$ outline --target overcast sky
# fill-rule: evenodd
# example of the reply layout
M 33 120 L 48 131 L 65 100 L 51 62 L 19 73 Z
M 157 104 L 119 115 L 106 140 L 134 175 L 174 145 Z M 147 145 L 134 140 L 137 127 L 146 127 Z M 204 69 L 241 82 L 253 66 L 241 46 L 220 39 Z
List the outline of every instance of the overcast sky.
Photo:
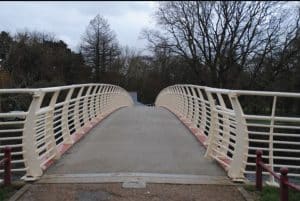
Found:
M 146 43 L 146 41 L 138 39 L 142 28 L 155 26 L 154 20 L 152 18 L 154 12 L 159 3 L 156 2 L 0 2 L 0 31 L 8 31 L 13 34 L 17 31 L 21 31 L 26 28 L 29 30 L 44 31 L 54 33 L 58 39 L 65 41 L 73 50 L 77 49 L 82 35 L 84 32 L 90 20 L 99 14 L 106 18 L 110 24 L 112 29 L 116 32 L 118 39 L 121 45 L 127 45 L 131 47 L 144 48 Z

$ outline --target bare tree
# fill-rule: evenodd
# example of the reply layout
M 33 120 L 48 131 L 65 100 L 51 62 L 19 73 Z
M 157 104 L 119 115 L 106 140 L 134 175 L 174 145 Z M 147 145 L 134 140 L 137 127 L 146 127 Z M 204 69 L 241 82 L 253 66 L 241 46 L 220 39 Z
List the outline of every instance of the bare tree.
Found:
M 87 65 L 91 66 L 93 68 L 95 75 L 95 81 L 100 81 L 100 74 L 104 74 L 107 70 L 107 68 L 111 66 L 117 55 L 120 54 L 119 47 L 116 37 L 115 33 L 111 29 L 106 19 L 105 19 L 98 14 L 94 19 L 90 21 L 85 33 L 82 38 L 81 51 L 85 59 Z
M 221 87 L 228 87 L 230 79 L 235 79 L 244 71 L 248 71 L 259 72 L 260 65 L 253 65 L 252 60 L 259 58 L 263 61 L 267 52 L 275 47 L 282 48 L 286 42 L 294 37 L 295 31 L 295 26 L 287 22 L 287 17 L 279 9 L 282 3 L 272 2 L 219 1 L 215 2 L 195 1 L 173 1 L 161 3 L 156 14 L 157 23 L 164 30 L 160 33 L 153 30 L 144 31 L 145 38 L 148 39 L 149 43 L 154 45 L 167 43 L 174 53 L 181 56 L 187 61 L 194 72 L 200 79 L 203 72 L 208 72 L 210 76 L 210 85 Z M 288 39 L 285 42 L 284 38 Z

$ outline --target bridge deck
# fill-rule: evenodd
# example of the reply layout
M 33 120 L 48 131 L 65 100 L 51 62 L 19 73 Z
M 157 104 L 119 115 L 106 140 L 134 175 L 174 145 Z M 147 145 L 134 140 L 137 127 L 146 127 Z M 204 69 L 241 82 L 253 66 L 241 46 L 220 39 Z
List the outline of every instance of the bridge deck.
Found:
M 47 170 L 46 174 L 76 174 L 99 173 L 131 172 L 150 173 L 175 174 L 186 174 L 216 176 L 225 176 L 225 172 L 214 162 L 204 158 L 205 149 L 200 144 L 184 125 L 170 112 L 162 108 L 158 108 L 139 106 L 120 109 L 104 120 L 80 141 L 69 150 L 51 167 Z

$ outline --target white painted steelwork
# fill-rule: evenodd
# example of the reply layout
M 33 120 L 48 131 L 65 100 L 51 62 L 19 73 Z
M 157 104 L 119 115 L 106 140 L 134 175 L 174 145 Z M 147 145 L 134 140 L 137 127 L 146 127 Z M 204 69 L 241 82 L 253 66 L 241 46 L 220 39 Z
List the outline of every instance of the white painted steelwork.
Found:
M 82 84 L 80 85 L 73 85 L 56 87 L 33 89 L 0 89 L 0 96 L 7 96 L 15 94 L 27 94 L 32 99 L 28 111 L 22 112 L 18 112 L 0 113 L 0 149 L 9 146 L 12 148 L 13 164 L 12 172 L 25 172 L 24 180 L 35 180 L 43 174 L 43 170 L 47 168 L 55 159 L 59 159 L 61 154 L 87 132 L 94 125 L 110 113 L 119 108 L 133 105 L 132 99 L 128 93 L 120 87 L 106 84 Z M 3 157 L 3 153 L 1 153 L 0 157 Z
M 207 147 L 206 154 L 207 158 L 212 158 L 219 162 L 225 169 L 229 177 L 237 181 L 245 179 L 245 174 L 255 174 L 255 152 L 258 148 L 264 151 L 264 160 L 274 171 L 279 172 L 280 167 L 288 167 L 290 172 L 289 175 L 295 177 L 300 177 L 300 121 L 299 114 L 279 115 L 278 100 L 293 99 L 299 102 L 300 97 L 299 93 L 270 92 L 264 91 L 248 91 L 221 89 L 192 85 L 173 85 L 162 90 L 156 100 L 155 105 L 165 107 L 179 117 L 191 130 L 202 143 Z M 251 97 L 266 98 L 270 100 L 269 114 L 245 114 L 247 110 L 246 106 L 240 103 L 242 98 L 244 102 L 252 101 Z M 273 176 L 270 176 L 270 182 L 275 184 Z M 266 104 L 261 104 L 256 107 L 266 107 Z

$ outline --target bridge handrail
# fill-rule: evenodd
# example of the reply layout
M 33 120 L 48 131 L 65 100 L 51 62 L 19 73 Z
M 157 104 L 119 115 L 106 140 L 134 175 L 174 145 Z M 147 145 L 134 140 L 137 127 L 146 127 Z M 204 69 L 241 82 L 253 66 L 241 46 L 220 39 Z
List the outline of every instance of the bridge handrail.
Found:
M 206 156 L 214 159 L 220 163 L 225 169 L 229 177 L 235 180 L 244 180 L 246 174 L 255 175 L 255 150 L 260 149 L 267 153 L 264 156 L 273 171 L 278 172 L 281 167 L 288 167 L 291 171 L 290 176 L 300 177 L 300 159 L 299 155 L 300 151 L 300 119 L 299 114 L 291 115 L 278 115 L 279 109 L 280 101 L 287 98 L 299 101 L 300 93 L 237 90 L 221 89 L 202 86 L 178 84 L 164 88 L 156 98 L 155 105 L 165 107 L 174 113 L 192 129 L 200 141 L 207 147 Z M 259 97 L 268 98 L 270 105 L 269 114 L 250 113 L 244 103 L 246 99 Z M 270 175 L 270 182 L 275 182 L 274 177 Z M 263 102 L 258 104 L 265 104 Z
M 52 87 L 33 89 L 0 89 L 0 96 L 11 96 L 15 94 L 27 94 L 32 99 L 29 107 L 27 111 L 16 111 L 0 113 L 0 149 L 9 146 L 12 150 L 12 163 L 13 165 L 12 172 L 25 172 L 24 180 L 34 180 L 39 178 L 43 172 L 54 160 L 59 158 L 64 151 L 73 144 L 98 122 L 110 113 L 119 108 L 133 105 L 133 101 L 130 95 L 122 88 L 114 85 L 106 84 L 98 84 L 93 83 L 89 84 L 79 84 L 66 86 Z M 1 153 L 0 157 L 4 157 Z M 1 169 L 0 173 L 4 173 Z

